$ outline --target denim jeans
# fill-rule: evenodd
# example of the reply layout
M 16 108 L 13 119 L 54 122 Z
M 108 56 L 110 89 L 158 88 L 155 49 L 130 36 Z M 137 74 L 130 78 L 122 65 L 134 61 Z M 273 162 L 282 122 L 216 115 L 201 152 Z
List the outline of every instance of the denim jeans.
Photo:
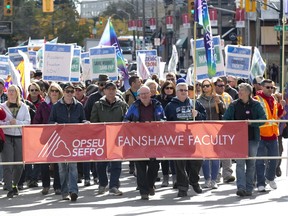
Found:
M 96 162 L 83 162 L 83 171 L 84 179 L 86 180 L 90 180 L 90 170 L 92 173 L 93 179 L 94 179 L 98 177 L 96 165 Z
M 246 159 L 248 160 L 242 159 L 243 160 L 238 159 L 240 160 L 236 160 L 236 165 L 237 189 L 240 190 L 244 190 L 248 192 L 252 192 L 254 187 L 253 186 L 255 170 L 255 159 Z M 259 141 L 251 140 L 249 140 L 248 145 L 248 151 L 249 149 L 248 156 L 251 157 L 255 157 L 257 154 L 258 147 L 259 143 Z M 245 168 L 245 164 L 246 166 L 246 171 Z
M 216 181 L 219 171 L 220 167 L 220 160 L 204 160 L 202 166 L 202 168 L 205 180 L 212 179 L 210 180 Z
M 74 193 L 78 194 L 78 184 L 77 186 L 78 176 L 77 163 L 58 163 L 59 168 L 59 172 L 61 187 L 61 191 L 62 195 L 67 195 L 70 193 Z
M 121 174 L 122 166 L 122 162 L 120 161 L 115 161 L 113 162 L 97 162 L 97 168 L 99 180 L 99 185 L 102 186 L 106 187 L 108 184 L 107 168 L 109 164 L 110 163 L 110 176 L 109 189 L 110 189 L 114 187 L 119 188 L 120 185 L 119 180 Z
M 172 175 L 176 175 L 176 170 L 175 165 L 173 160 L 162 160 L 161 163 L 162 174 L 165 175 L 169 175 L 169 168 L 170 166 L 171 173 Z
M 257 159 L 256 162 L 256 171 L 257 183 L 257 187 L 261 186 L 265 186 L 265 178 L 270 181 L 273 181 L 275 178 L 277 163 L 278 162 L 276 159 L 266 160 L 261 159 Z M 259 144 L 257 155 L 258 156 L 279 156 L 278 141 L 277 139 L 273 140 L 261 140 Z

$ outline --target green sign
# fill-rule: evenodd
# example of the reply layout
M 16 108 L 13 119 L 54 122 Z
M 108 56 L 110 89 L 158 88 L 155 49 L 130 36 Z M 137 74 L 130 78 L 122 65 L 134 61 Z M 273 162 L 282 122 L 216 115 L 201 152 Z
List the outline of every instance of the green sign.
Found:
M 116 67 L 115 58 L 98 58 L 96 59 L 92 59 L 93 67 L 93 73 L 103 74 L 112 73 L 116 71 Z
M 275 26 L 274 25 L 274 30 L 277 31 L 282 31 L 283 30 L 283 26 L 279 25 Z M 288 31 L 288 26 L 285 26 L 285 31 Z

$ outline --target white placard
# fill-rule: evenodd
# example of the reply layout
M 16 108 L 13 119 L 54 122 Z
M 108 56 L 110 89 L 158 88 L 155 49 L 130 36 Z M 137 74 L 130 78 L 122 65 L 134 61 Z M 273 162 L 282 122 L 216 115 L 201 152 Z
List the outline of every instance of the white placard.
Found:
M 64 44 L 45 44 L 44 48 L 44 52 L 43 59 L 44 60 L 43 67 L 43 79 L 47 81 L 63 82 L 67 82 L 71 79 L 69 79 L 71 68 L 73 52 L 73 47 L 72 45 Z

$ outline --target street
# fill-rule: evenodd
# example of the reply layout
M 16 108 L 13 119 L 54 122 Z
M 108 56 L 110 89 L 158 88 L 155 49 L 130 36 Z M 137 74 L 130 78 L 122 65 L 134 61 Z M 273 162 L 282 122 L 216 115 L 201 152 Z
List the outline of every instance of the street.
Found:
M 100 215 L 126 216 L 143 215 L 204 215 L 224 215 L 228 214 L 239 215 L 251 214 L 256 212 L 262 216 L 278 213 L 287 208 L 288 196 L 288 192 L 287 187 L 288 183 L 287 172 L 287 159 L 283 159 L 281 166 L 283 175 L 275 180 L 278 186 L 278 190 L 273 190 L 266 186 L 267 192 L 262 193 L 255 191 L 251 197 L 247 197 L 241 198 L 236 196 L 236 187 L 235 182 L 228 184 L 220 183 L 218 189 L 214 190 L 208 189 L 203 189 L 203 194 L 196 194 L 190 186 L 187 198 L 177 198 L 177 190 L 173 190 L 171 187 L 161 188 L 161 181 L 156 183 L 156 194 L 150 197 L 149 201 L 140 200 L 140 196 L 138 191 L 136 191 L 136 178 L 128 173 L 128 162 L 123 162 L 123 169 L 121 179 L 121 190 L 125 193 L 121 196 L 109 196 L 108 192 L 103 195 L 97 195 L 98 184 L 87 187 L 83 187 L 83 182 L 79 184 L 79 197 L 76 203 L 69 201 L 63 201 L 59 195 L 55 196 L 51 189 L 49 194 L 44 196 L 40 193 L 42 189 L 40 183 L 38 188 L 26 189 L 20 191 L 20 195 L 12 199 L 7 199 L 6 195 L 8 191 L 3 191 L 1 185 L 0 198 L 0 216 L 13 215 L 29 216 L 50 215 L 91 215 L 95 214 Z M 284 151 L 283 156 L 287 157 L 287 140 L 283 141 Z M 201 176 L 200 185 L 204 184 L 203 176 Z M 161 171 L 158 175 L 162 178 Z M 233 167 L 235 170 L 235 163 Z

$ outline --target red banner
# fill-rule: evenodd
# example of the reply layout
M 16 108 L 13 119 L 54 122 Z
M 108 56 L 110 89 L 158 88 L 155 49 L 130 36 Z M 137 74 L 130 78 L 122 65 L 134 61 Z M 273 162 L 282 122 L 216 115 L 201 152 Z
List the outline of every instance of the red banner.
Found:
M 150 123 L 122 123 L 100 124 L 80 124 L 58 125 L 33 125 L 23 127 L 23 157 L 25 163 L 42 162 L 85 161 L 94 160 L 95 161 L 99 160 L 157 158 L 246 158 L 248 154 L 248 131 L 247 123 L 243 122 L 220 122 L 152 122 Z

